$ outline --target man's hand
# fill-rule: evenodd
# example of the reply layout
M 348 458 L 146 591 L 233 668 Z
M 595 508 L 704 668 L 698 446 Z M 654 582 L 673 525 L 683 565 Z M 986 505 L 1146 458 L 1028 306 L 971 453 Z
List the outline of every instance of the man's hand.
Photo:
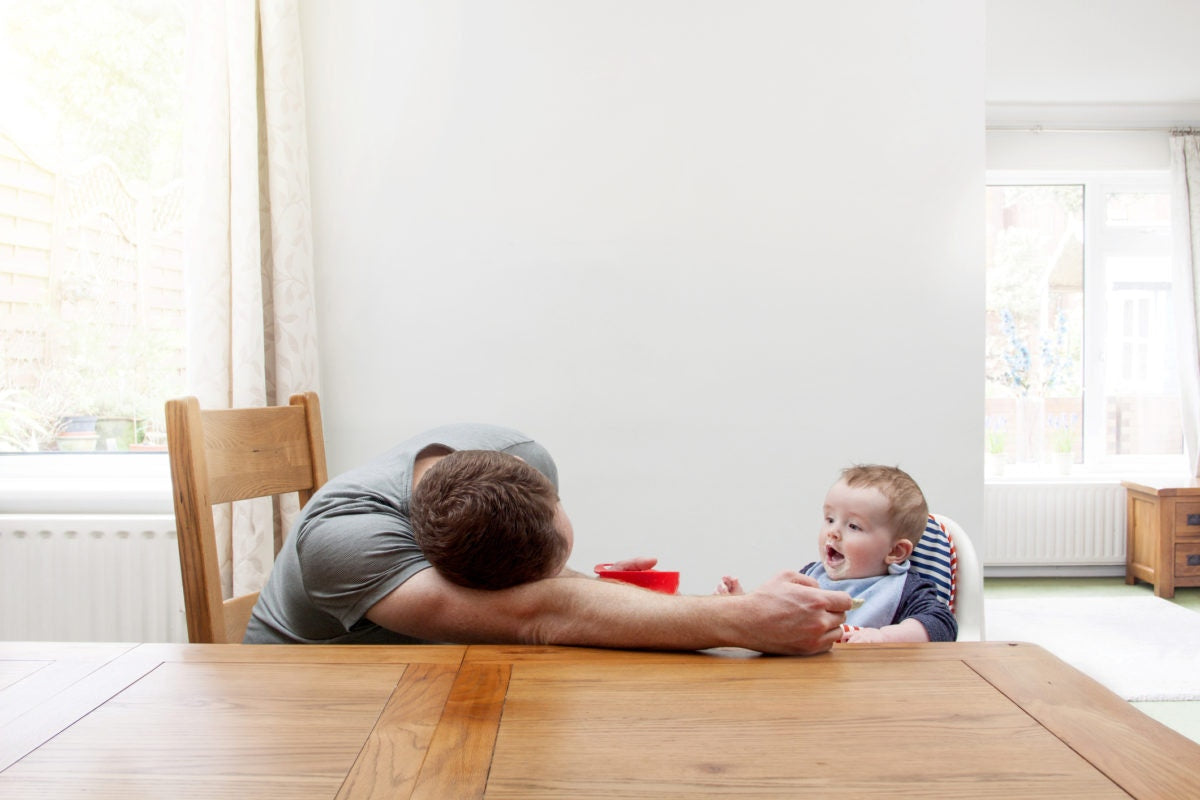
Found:
M 658 559 L 654 557 L 634 557 L 634 558 L 613 562 L 611 567 L 615 570 L 630 571 L 640 571 L 652 569 L 657 565 Z
M 611 563 L 612 570 L 629 571 L 640 571 L 652 569 L 657 563 L 657 557 L 636 557 Z M 558 577 L 572 577 L 595 578 L 596 574 L 580 572 L 564 565 Z
M 815 579 L 795 571 L 783 571 L 753 592 L 742 597 L 750 606 L 742 622 L 746 627 L 739 637 L 746 642 L 743 646 L 769 653 L 790 654 L 811 654 L 828 651 L 841 638 L 845 612 L 851 608 L 851 597 L 846 593 L 819 589 Z

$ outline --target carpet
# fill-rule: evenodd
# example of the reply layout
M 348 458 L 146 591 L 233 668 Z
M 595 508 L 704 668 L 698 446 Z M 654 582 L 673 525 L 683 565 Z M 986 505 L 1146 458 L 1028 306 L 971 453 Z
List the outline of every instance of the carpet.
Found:
M 1200 614 L 1157 597 L 1056 597 L 1044 599 L 990 599 L 985 602 L 986 638 L 990 641 L 1022 641 L 1038 644 L 1128 701 L 1200 700 Z

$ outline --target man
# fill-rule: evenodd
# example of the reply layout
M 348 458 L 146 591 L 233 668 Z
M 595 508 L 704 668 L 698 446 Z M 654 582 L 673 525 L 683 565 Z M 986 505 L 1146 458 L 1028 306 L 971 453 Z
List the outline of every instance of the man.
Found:
M 850 595 L 817 589 L 815 581 L 796 572 L 783 572 L 752 593 L 734 596 L 677 596 L 654 593 L 621 583 L 590 579 L 564 567 L 574 539 L 571 524 L 557 497 L 557 468 L 545 449 L 518 431 L 489 425 L 456 425 L 435 429 L 408 440 L 369 464 L 332 479 L 313 496 L 286 540 L 253 613 L 244 641 L 251 643 L 331 643 L 498 642 L 682 650 L 734 645 L 784 655 L 827 651 L 839 637 Z M 653 567 L 655 559 L 635 559 L 619 565 L 633 570 Z

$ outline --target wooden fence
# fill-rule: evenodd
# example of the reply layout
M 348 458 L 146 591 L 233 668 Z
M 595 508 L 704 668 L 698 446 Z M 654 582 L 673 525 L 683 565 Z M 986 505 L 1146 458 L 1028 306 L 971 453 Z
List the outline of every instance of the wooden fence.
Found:
M 180 385 L 185 366 L 182 255 L 182 187 L 179 181 L 158 192 L 126 184 L 111 162 L 100 157 L 67 172 L 40 163 L 9 138 L 0 134 L 0 389 L 31 404 L 33 412 L 48 421 L 57 402 L 59 414 L 92 413 L 140 416 L 162 400 L 152 396 L 160 386 Z

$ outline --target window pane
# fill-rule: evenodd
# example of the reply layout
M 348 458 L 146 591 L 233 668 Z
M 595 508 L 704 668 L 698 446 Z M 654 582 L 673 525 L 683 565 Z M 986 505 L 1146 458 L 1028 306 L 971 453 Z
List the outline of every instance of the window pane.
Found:
M 0 451 L 150 449 L 163 443 L 162 404 L 166 397 L 182 392 L 185 361 L 181 244 L 181 137 L 183 20 L 180 5 L 172 0 L 34 0 L 0 5 L 0 66 L 7 136 L 0 136 Z
M 1163 466 L 1182 455 L 1182 432 L 1172 315 L 1171 224 L 1167 174 L 1159 176 L 1083 176 L 1077 185 L 990 186 L 987 191 L 987 444 L 1011 463 L 1035 465 L 1066 459 L 1093 467 L 1129 463 Z
M 1104 259 L 1107 281 L 1108 337 L 1107 346 L 1108 360 L 1104 390 L 1106 400 L 1105 447 L 1107 455 L 1165 455 L 1182 453 L 1182 426 L 1173 324 L 1169 257 L 1111 256 Z
M 1149 227 L 1168 227 L 1170 223 L 1170 199 L 1167 193 L 1108 192 L 1105 198 L 1105 224 L 1114 227 L 1128 226 Z
M 1074 463 L 1082 458 L 1083 236 L 1083 186 L 990 186 L 987 191 L 987 261 L 986 426 L 989 452 L 1002 454 L 1007 461 L 1021 463 L 1048 463 L 1060 458 Z

